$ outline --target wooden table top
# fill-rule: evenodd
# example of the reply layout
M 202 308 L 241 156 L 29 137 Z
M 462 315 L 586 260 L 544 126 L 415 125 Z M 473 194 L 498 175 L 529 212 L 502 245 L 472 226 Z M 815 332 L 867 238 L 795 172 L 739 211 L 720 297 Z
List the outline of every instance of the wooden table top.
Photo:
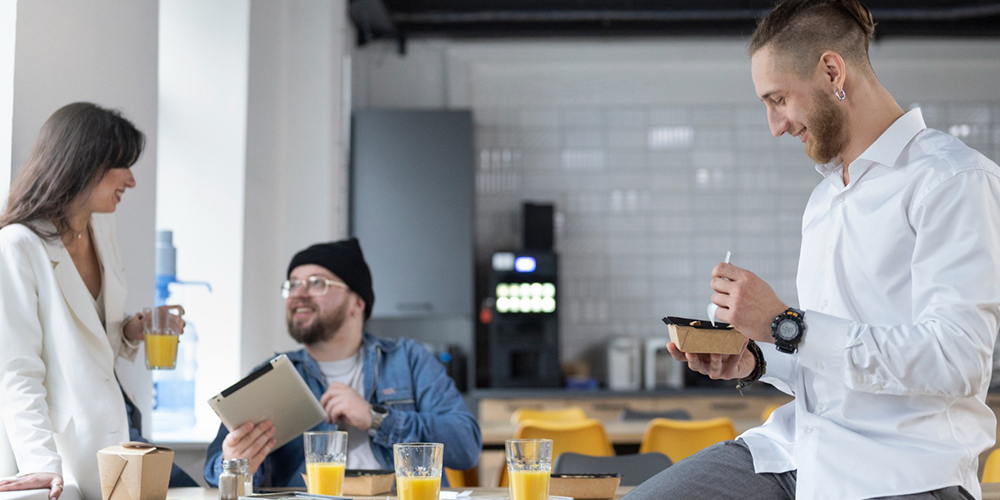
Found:
M 170 488 L 166 500 L 218 500 L 218 489 L 214 488 Z M 472 490 L 471 498 L 500 498 L 509 496 L 508 488 L 480 488 L 444 488 L 445 491 L 455 491 Z M 1000 483 L 982 483 L 983 500 L 1000 500 Z M 396 500 L 396 496 L 381 495 L 376 497 L 367 497 L 355 496 L 351 498 L 361 500 Z M 619 498 L 632 489 L 632 487 L 620 487 L 616 498 Z
M 214 488 L 170 488 L 166 500 L 218 500 L 218 490 Z M 455 491 L 472 490 L 471 498 L 501 498 L 509 496 L 508 488 L 444 488 L 445 491 Z M 982 483 L 983 500 L 1000 500 L 1000 483 Z M 355 496 L 351 498 L 361 500 L 396 500 L 395 496 L 380 495 L 376 497 L 365 497 Z M 632 487 L 620 487 L 616 498 L 619 498 L 632 489 Z
M 217 488 L 209 488 L 192 487 L 188 488 L 169 488 L 167 496 L 167 500 L 218 500 L 219 496 Z M 469 498 L 492 499 L 501 499 L 509 496 L 509 492 L 508 488 L 486 487 L 472 487 L 468 488 L 442 488 L 443 491 L 454 491 L 458 492 L 468 490 L 473 491 Z M 372 497 L 366 496 L 351 496 L 350 498 L 357 500 L 396 500 L 396 496 L 384 494 Z M 632 487 L 619 487 L 616 497 L 619 498 L 632 489 Z

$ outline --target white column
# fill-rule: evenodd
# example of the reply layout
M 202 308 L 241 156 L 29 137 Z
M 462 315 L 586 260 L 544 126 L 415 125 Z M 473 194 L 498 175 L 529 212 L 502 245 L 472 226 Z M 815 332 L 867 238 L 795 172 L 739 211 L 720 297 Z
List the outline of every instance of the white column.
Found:
M 243 250 L 245 189 L 249 28 L 250 0 L 168 0 L 160 3 L 159 100 L 159 131 L 157 229 L 171 229 L 177 253 L 177 279 L 210 282 L 212 293 L 201 287 L 171 286 L 171 302 L 181 303 L 197 335 L 196 359 L 195 410 L 198 423 L 195 431 L 185 431 L 188 440 L 212 440 L 218 428 L 218 420 L 205 401 L 240 378 L 239 348 L 242 319 Z M 159 439 L 181 440 L 181 436 L 162 434 L 163 429 L 156 429 Z
M 15 171 L 25 160 L 42 124 L 58 108 L 73 101 L 88 101 L 119 110 L 146 135 L 146 149 L 133 169 L 137 186 L 125 194 L 116 214 L 119 240 L 129 292 L 125 311 L 133 312 L 152 304 L 154 288 L 153 266 L 156 188 L 157 124 L 157 2 L 153 0 L 92 0 L 85 2 L 70 2 L 51 0 L 30 0 L 16 3 L 16 51 L 14 55 L 12 157 Z M 142 360 L 137 363 L 119 362 L 119 376 L 125 386 L 133 392 L 145 417 L 150 414 L 150 378 Z M 2 23 L 11 22 L 4 11 Z
M 1 1 L 0 6 L 0 207 L 4 206 L 9 189 L 11 177 L 11 149 L 13 110 L 13 91 L 16 27 L 17 1 Z
M 283 2 L 253 0 L 250 17 L 249 97 L 247 132 L 247 160 L 244 252 L 242 373 L 271 356 L 274 352 L 299 348 L 288 336 L 279 288 L 286 275 L 287 264 L 295 252 L 311 244 L 346 237 L 347 175 L 344 127 L 349 110 L 344 97 L 345 66 L 349 66 L 349 31 L 345 1 L 294 0 Z

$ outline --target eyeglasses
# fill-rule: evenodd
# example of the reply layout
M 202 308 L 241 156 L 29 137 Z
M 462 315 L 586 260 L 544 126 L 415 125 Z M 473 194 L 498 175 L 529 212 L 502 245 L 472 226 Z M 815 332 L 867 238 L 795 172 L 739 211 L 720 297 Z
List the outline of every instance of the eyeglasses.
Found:
M 286 299 L 292 294 L 304 286 L 309 296 L 315 297 L 325 295 L 329 290 L 330 286 L 340 287 L 346 290 L 349 289 L 345 283 L 328 279 L 318 276 L 312 276 L 306 279 L 286 280 L 282 285 L 282 298 Z

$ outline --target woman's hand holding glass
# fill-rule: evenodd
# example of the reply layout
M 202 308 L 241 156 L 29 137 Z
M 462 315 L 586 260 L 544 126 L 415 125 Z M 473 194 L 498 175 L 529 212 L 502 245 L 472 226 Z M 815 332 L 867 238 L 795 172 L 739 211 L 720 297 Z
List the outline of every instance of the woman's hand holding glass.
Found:
M 151 308 L 146 308 L 141 311 L 129 317 L 123 327 L 123 333 L 128 340 L 135 342 L 143 341 L 145 338 L 145 333 L 149 328 L 150 314 Z M 171 326 L 176 328 L 182 335 L 186 323 L 181 316 L 185 313 L 183 306 L 177 305 L 165 305 L 157 308 L 158 310 L 173 309 L 179 309 L 180 313 L 175 320 L 171 320 Z

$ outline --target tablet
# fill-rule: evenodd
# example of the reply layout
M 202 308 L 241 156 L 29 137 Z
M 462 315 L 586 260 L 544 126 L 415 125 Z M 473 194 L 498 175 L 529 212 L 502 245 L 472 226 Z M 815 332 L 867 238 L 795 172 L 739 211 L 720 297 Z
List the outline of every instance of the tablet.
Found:
M 209 404 L 230 432 L 249 421 L 256 423 L 271 420 L 275 427 L 275 448 L 280 447 L 326 419 L 326 412 L 286 355 L 282 354 L 272 359 L 267 363 L 209 400 Z

